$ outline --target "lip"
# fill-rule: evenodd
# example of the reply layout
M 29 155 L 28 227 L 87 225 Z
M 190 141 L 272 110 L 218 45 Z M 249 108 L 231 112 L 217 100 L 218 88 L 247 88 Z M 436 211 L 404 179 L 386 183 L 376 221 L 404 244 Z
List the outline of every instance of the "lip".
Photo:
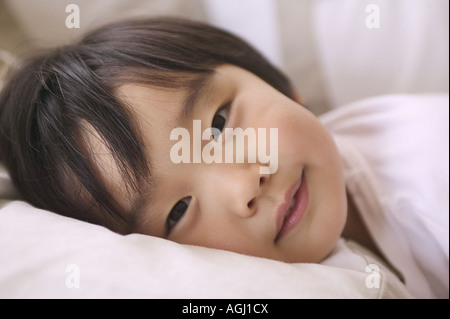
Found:
M 276 215 L 277 217 L 277 230 L 275 240 L 276 243 L 278 241 L 298 225 L 304 214 L 308 205 L 308 190 L 306 181 L 305 177 L 305 173 L 303 170 L 302 175 L 298 181 L 293 185 L 289 188 L 285 195 L 285 201 L 278 207 Z M 294 204 L 290 213 L 287 212 L 289 208 L 292 200 L 294 200 Z

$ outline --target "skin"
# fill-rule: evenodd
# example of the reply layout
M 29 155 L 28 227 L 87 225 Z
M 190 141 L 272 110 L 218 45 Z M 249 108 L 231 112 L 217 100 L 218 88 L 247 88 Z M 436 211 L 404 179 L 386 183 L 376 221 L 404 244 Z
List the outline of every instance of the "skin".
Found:
M 179 243 L 209 247 L 288 262 L 319 262 L 328 255 L 342 233 L 347 219 L 347 197 L 341 164 L 337 149 L 331 136 L 313 114 L 296 101 L 290 99 L 253 74 L 236 66 L 224 65 L 216 68 L 215 73 L 195 102 L 195 108 L 190 116 L 179 117 L 187 91 L 129 84 L 119 87 L 118 96 L 131 106 L 146 144 L 153 182 L 136 217 L 137 231 L 141 233 L 165 238 Z M 272 174 L 261 174 L 259 168 L 265 164 L 260 162 L 252 163 L 173 163 L 169 156 L 171 147 L 177 142 L 169 139 L 172 128 L 185 127 L 193 137 L 192 124 L 194 119 L 201 120 L 202 131 L 209 127 L 218 109 L 228 102 L 232 102 L 226 117 L 225 127 L 236 128 L 272 128 L 278 128 L 278 170 Z M 304 216 L 296 226 L 284 236 L 277 240 L 277 210 L 284 201 L 287 190 L 301 178 L 303 173 L 308 191 L 308 204 Z M 166 223 L 169 213 L 176 203 L 187 195 L 192 197 L 185 214 L 167 234 Z M 118 198 L 126 193 L 111 165 L 104 165 L 106 175 Z M 122 205 L 132 210 L 133 201 L 122 200 Z M 104 163 L 110 161 L 105 156 Z M 203 146 L 209 141 L 203 141 Z

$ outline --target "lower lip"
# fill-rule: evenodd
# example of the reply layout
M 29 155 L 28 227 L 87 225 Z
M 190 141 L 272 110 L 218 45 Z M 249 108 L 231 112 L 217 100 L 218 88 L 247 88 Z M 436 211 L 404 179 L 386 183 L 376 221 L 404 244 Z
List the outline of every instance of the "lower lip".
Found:
M 282 226 L 276 238 L 276 241 L 280 240 L 283 237 L 298 225 L 304 214 L 308 205 L 308 192 L 307 185 L 305 177 L 305 174 L 302 174 L 301 184 L 300 187 L 294 196 L 295 196 L 294 201 L 295 199 L 294 205 L 289 215 L 284 218 Z

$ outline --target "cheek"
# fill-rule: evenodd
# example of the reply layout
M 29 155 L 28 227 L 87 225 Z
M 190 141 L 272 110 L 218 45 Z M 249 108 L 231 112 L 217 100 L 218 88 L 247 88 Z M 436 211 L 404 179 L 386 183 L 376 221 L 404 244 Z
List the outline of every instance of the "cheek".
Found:
M 250 234 L 248 229 L 242 228 L 238 225 L 228 224 L 226 222 L 218 221 L 209 224 L 202 221 L 196 225 L 196 229 L 191 229 L 189 233 L 181 239 L 175 241 L 184 244 L 204 247 L 223 250 L 247 255 L 263 257 L 265 256 L 265 245 L 262 245 L 260 240 Z
M 323 125 L 312 115 L 306 112 L 300 116 L 292 116 L 290 120 L 286 121 L 280 133 L 280 163 L 284 163 L 288 167 L 304 166 L 307 171 L 309 178 L 308 182 L 310 198 L 310 217 L 302 235 L 302 242 L 307 244 L 302 252 L 292 252 L 293 258 L 307 258 L 311 261 L 318 261 L 329 253 L 339 237 L 345 223 L 347 209 L 344 177 L 339 154 L 333 138 Z
M 316 117 L 305 110 L 301 106 L 297 106 L 294 110 L 287 112 L 281 116 L 277 117 L 279 154 L 282 159 L 287 160 L 301 159 L 302 163 L 310 162 L 317 161 L 321 159 L 323 155 L 329 152 L 331 138 L 324 128 L 316 118 Z
M 338 198 L 333 199 L 329 197 L 326 205 L 311 205 L 310 216 L 301 229 L 299 229 L 298 236 L 293 238 L 289 247 L 285 248 L 283 256 L 287 262 L 317 263 L 322 261 L 332 250 L 340 237 L 345 223 L 346 215 L 345 209 L 342 200 Z M 320 201 L 323 203 L 326 201 Z

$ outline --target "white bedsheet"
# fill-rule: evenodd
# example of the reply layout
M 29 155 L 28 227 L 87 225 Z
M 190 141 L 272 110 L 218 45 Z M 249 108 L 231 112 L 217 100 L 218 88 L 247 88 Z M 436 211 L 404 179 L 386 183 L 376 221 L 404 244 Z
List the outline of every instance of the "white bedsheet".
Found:
M 449 97 L 447 92 L 443 94 L 391 95 L 376 97 L 359 101 L 343 107 L 321 117 L 326 126 L 333 132 L 344 160 L 347 187 L 360 211 L 367 226 L 379 248 L 404 277 L 407 286 L 413 295 L 420 298 L 448 298 L 449 294 Z
M 330 257 L 322 264 L 290 264 L 223 251 L 199 247 L 181 245 L 165 240 L 142 235 L 119 235 L 104 228 L 39 210 L 22 201 L 1 201 L 0 212 L 0 298 L 411 298 L 403 284 L 377 261 L 356 244 L 340 240 Z M 367 265 L 378 265 L 377 274 Z

